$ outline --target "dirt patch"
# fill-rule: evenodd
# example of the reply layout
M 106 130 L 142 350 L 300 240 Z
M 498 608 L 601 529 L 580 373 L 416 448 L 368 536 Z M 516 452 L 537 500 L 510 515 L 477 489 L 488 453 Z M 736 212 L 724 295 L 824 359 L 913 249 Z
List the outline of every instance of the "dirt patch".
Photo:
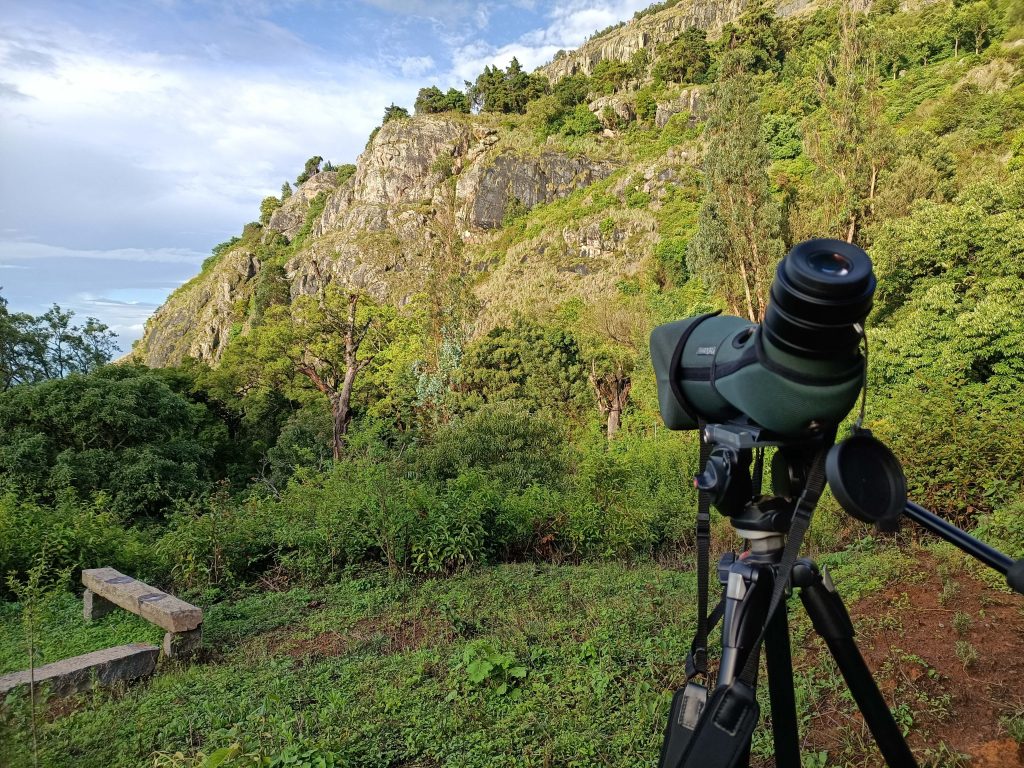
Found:
M 276 651 L 298 660 L 341 656 L 369 646 L 386 653 L 399 653 L 448 641 L 454 635 L 451 626 L 436 617 L 392 619 L 381 617 L 360 619 L 352 628 L 344 631 L 327 631 L 308 637 L 286 637 L 276 644 Z
M 922 553 L 919 564 L 926 577 L 921 583 L 894 584 L 856 603 L 850 611 L 858 633 L 858 643 L 888 703 L 897 712 L 897 720 L 910 728 L 908 740 L 923 765 L 969 765 L 973 768 L 1024 768 L 1024 750 L 1010 737 L 999 718 L 1024 710 L 1024 598 L 998 592 L 965 571 L 941 567 L 931 555 Z M 862 720 L 838 702 L 826 713 L 820 710 L 807 732 L 808 746 L 838 755 L 863 750 L 864 759 L 881 761 Z

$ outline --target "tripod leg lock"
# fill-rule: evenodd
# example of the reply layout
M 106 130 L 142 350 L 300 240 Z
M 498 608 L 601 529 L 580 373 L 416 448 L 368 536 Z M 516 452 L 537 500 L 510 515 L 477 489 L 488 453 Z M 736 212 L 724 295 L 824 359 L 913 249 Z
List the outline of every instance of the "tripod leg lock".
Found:
M 827 575 L 820 572 L 816 564 L 807 559 L 801 559 L 793 566 L 792 583 L 802 589 L 800 595 L 812 620 L 815 631 L 825 640 L 852 640 L 855 635 L 855 629 L 846 608 Z

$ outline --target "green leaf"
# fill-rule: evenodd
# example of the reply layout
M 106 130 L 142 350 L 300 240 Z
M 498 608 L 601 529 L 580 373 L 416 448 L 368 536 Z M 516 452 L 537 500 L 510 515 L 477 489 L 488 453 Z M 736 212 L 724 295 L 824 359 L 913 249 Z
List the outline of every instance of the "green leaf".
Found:
M 474 661 L 467 666 L 467 674 L 470 681 L 475 684 L 482 682 L 490 673 L 494 666 L 491 662 L 483 659 L 479 659 Z

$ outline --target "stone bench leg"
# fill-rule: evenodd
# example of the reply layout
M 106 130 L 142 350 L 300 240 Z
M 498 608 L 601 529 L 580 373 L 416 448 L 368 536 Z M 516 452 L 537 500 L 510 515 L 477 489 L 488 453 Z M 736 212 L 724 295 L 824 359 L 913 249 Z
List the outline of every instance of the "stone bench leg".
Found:
M 202 624 L 195 629 L 179 633 L 167 632 L 164 637 L 162 646 L 164 653 L 168 658 L 179 659 L 185 659 L 194 656 L 201 647 L 202 635 Z
M 85 589 L 83 596 L 83 615 L 86 621 L 90 621 L 101 618 L 109 613 L 117 607 L 115 603 L 111 602 L 96 594 L 91 589 Z

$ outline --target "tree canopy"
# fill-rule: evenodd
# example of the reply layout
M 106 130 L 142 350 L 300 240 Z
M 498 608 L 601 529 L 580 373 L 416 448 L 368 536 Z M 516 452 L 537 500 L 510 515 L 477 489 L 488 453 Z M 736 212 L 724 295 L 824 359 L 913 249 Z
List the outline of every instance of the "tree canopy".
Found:
M 41 316 L 9 312 L 6 299 L 0 295 L 0 390 L 6 390 L 16 385 L 64 377 L 72 373 L 85 373 L 95 370 L 112 359 L 116 346 L 116 336 L 106 325 L 93 318 L 87 318 L 83 325 L 73 325 L 74 311 L 62 309 L 55 304 Z

